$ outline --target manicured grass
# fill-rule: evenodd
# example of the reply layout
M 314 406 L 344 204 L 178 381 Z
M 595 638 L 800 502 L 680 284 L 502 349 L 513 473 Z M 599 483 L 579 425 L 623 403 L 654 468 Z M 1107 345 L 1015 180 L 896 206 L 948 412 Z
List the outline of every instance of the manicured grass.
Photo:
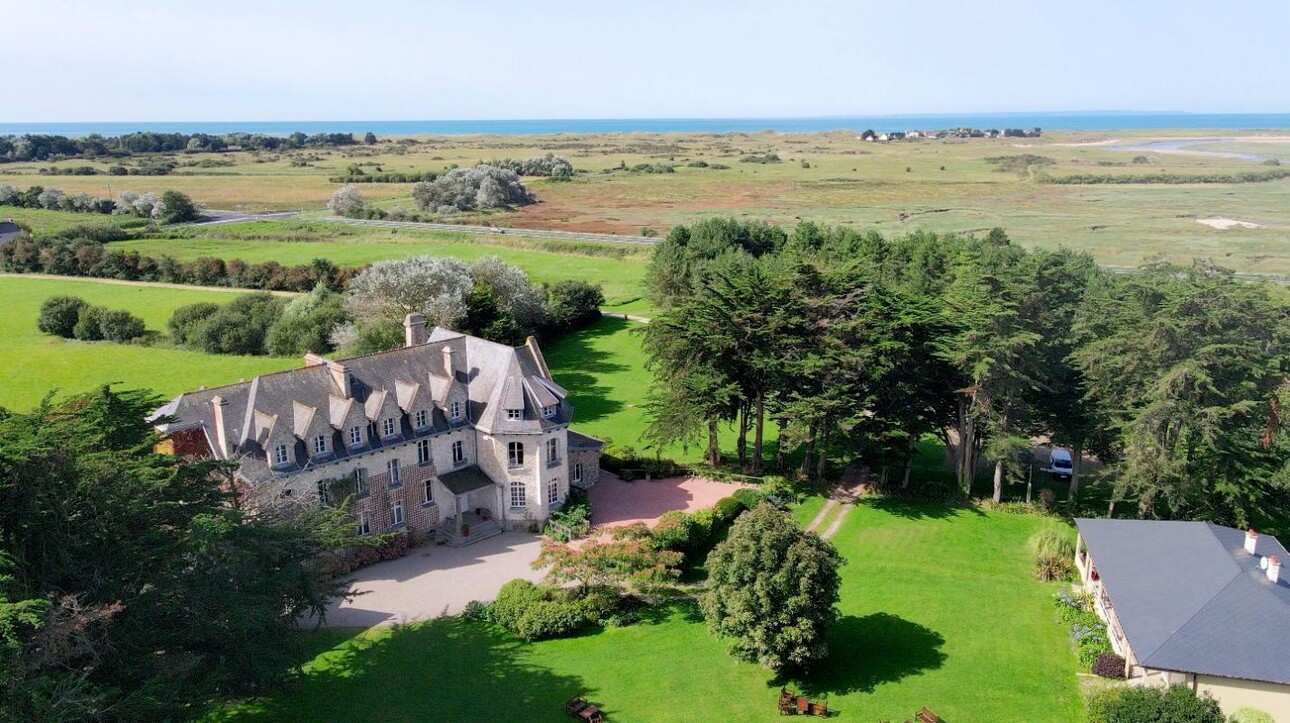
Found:
M 192 351 L 101 342 L 89 343 L 56 338 L 37 331 L 36 324 L 41 303 L 52 295 L 74 295 L 94 304 L 127 309 L 143 318 L 149 330 L 165 333 L 165 323 L 176 307 L 201 301 L 227 303 L 236 297 L 233 293 L 103 283 L 91 281 L 29 278 L 2 276 L 0 282 L 0 369 L 0 406 L 16 409 L 30 409 L 54 388 L 62 395 L 87 391 L 106 383 L 118 383 L 128 388 L 148 388 L 167 396 L 203 386 L 214 386 L 299 365 L 299 360 L 267 357 L 215 356 Z
M 212 719 L 238 721 L 340 721 L 363 720 L 474 721 L 564 721 L 563 700 L 583 694 L 603 708 L 611 721 L 777 721 L 776 700 L 781 684 L 826 700 L 844 721 L 904 720 L 926 704 L 949 721 L 1015 721 L 1068 723 L 1082 718 L 1074 664 L 1063 629 L 1054 623 L 1050 595 L 1054 587 L 1032 581 L 1024 541 L 1042 522 L 1040 518 L 933 506 L 873 502 L 855 507 L 833 540 L 844 557 L 841 618 L 831 634 L 832 656 L 805 680 L 781 680 L 757 666 L 734 661 L 708 632 L 691 604 L 677 603 L 652 620 L 626 628 L 599 630 L 572 639 L 525 644 L 488 626 L 448 619 L 362 634 L 315 658 L 298 686 L 277 697 L 230 708 Z

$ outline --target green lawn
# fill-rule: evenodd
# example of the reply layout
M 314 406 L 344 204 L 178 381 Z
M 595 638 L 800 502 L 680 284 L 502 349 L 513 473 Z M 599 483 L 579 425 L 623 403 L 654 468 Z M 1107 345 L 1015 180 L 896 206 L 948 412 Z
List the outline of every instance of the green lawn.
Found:
M 953 723 L 976 721 L 1071 722 L 1081 720 L 1075 665 L 1064 631 L 1054 621 L 1049 597 L 1054 587 L 1032 581 L 1024 541 L 1041 523 L 1040 518 L 939 507 L 875 502 L 855 507 L 833 540 L 846 559 L 839 621 L 831 634 L 832 657 L 809 679 L 784 681 L 755 666 L 734 661 L 707 631 L 689 604 L 677 604 L 650 621 L 626 628 L 599 630 L 572 639 L 526 644 L 486 626 L 447 619 L 367 633 L 335 645 L 309 663 L 301 683 L 281 696 L 236 707 L 214 718 L 235 721 L 563 721 L 562 700 L 580 693 L 604 708 L 610 721 L 777 721 L 776 698 L 781 684 L 826 699 L 843 721 L 904 720 L 925 704 Z M 334 645 L 336 630 L 317 634 L 317 648 Z
M 10 277 L 0 277 L 0 351 L 0 406 L 24 410 L 37 404 L 52 388 L 65 395 L 89 390 L 105 383 L 119 383 L 128 388 L 149 388 L 167 396 L 203 386 L 215 386 L 298 365 L 298 360 L 266 357 L 215 356 L 192 351 L 101 342 L 91 343 L 66 340 L 43 334 L 35 328 L 40 304 L 53 295 L 75 295 L 97 305 L 127 309 L 145 319 L 148 329 L 164 333 L 166 322 L 176 307 L 201 301 L 227 303 L 236 297 L 231 293 L 102 283 L 93 281 Z

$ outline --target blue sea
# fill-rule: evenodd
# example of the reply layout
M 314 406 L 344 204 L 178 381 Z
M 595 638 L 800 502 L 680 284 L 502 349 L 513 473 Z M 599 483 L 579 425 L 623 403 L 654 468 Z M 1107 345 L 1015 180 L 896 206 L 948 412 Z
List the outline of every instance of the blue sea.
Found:
M 555 119 L 508 120 L 238 121 L 0 123 L 0 135 L 43 134 L 82 136 L 93 133 L 116 135 L 138 131 L 221 134 L 235 131 L 285 136 L 297 131 L 309 134 L 327 132 L 388 135 L 526 135 L 626 133 L 753 133 L 767 131 L 790 133 L 873 129 L 877 131 L 936 130 L 959 127 L 988 128 L 1040 128 L 1046 130 L 1180 130 L 1184 129 L 1243 130 L 1290 130 L 1290 114 L 1203 114 L 1199 113 L 1102 111 L 1088 112 L 983 113 L 780 118 Z

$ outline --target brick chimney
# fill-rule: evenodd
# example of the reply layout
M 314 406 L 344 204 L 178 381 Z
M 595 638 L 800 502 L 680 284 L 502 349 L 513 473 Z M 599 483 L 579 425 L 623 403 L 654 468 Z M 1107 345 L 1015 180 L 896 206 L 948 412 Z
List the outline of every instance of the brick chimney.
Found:
M 229 402 L 217 394 L 211 400 L 213 411 L 216 442 L 219 448 L 214 451 L 216 459 L 228 459 L 230 452 L 228 441 L 228 434 L 225 417 L 225 408 Z
M 1255 555 L 1257 546 L 1258 535 L 1255 530 L 1249 529 L 1247 532 L 1244 544 L 1244 550 L 1251 555 Z
M 1278 556 L 1271 556 L 1268 560 L 1268 564 L 1266 573 L 1268 580 L 1274 584 L 1278 583 L 1281 564 Z
M 404 321 L 405 335 L 405 347 L 411 347 L 421 345 L 427 342 L 426 326 L 425 317 L 417 313 L 407 314 Z

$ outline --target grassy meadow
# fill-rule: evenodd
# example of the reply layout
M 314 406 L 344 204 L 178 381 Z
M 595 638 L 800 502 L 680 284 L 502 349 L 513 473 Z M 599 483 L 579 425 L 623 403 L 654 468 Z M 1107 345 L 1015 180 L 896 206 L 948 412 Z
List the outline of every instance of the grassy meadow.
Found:
M 896 234 L 918 229 L 970 232 L 1002 226 L 1021 244 L 1044 247 L 1066 246 L 1089 251 L 1103 264 L 1132 266 L 1159 254 L 1176 260 L 1209 257 L 1240 271 L 1290 273 L 1290 250 L 1283 241 L 1290 227 L 1289 180 L 1236 184 L 1051 185 L 1039 182 L 1036 175 L 1229 174 L 1273 170 L 1248 159 L 1131 148 L 1152 133 L 1051 133 L 1036 139 L 927 139 L 867 144 L 850 131 L 832 133 L 632 134 L 495 137 L 480 136 L 401 139 L 368 146 L 273 153 L 178 154 L 179 162 L 232 161 L 232 166 L 214 168 L 180 167 L 170 176 L 40 176 L 40 167 L 89 165 L 104 168 L 118 161 L 68 161 L 6 165 L 2 182 L 21 187 L 38 184 L 101 195 L 124 190 L 182 190 L 215 209 L 321 209 L 337 186 L 328 177 L 345 175 L 354 164 L 367 173 L 437 171 L 499 157 L 523 158 L 549 152 L 566 155 L 581 172 L 572 183 L 526 180 L 541 202 L 513 212 L 489 214 L 487 220 L 501 225 L 639 234 L 646 227 L 659 231 L 714 214 L 763 219 L 786 225 L 805 219 Z M 1196 146 L 1187 150 L 1250 153 L 1290 163 L 1290 143 L 1230 131 L 1219 135 L 1241 138 Z M 410 208 L 409 184 L 360 184 L 361 193 L 381 205 Z M 1042 157 L 1048 164 L 1021 170 L 1004 170 L 987 159 L 1024 154 Z M 1259 228 L 1214 229 L 1197 221 L 1206 218 L 1229 218 L 1260 224 Z M 675 165 L 673 173 L 645 173 L 619 169 L 643 163 Z M 766 153 L 778 154 L 779 163 L 751 163 L 740 160 Z M 1168 135 L 1206 137 L 1203 131 Z
M 492 254 L 524 269 L 535 283 L 551 283 L 567 279 L 586 280 L 603 285 L 607 309 L 636 312 L 644 309 L 644 276 L 651 249 L 643 246 L 493 237 L 392 228 L 348 226 L 311 222 L 255 221 L 190 229 L 183 232 L 183 238 L 156 238 L 114 243 L 113 247 L 158 257 L 166 254 L 185 261 L 201 257 L 236 258 L 252 263 L 274 261 L 285 265 L 306 264 L 317 258 L 326 258 L 341 266 L 356 266 L 381 260 L 416 255 L 444 256 L 470 261 Z
M 215 386 L 298 365 L 299 360 L 268 357 L 215 356 L 189 350 L 116 343 L 67 340 L 41 333 L 36 327 L 40 304 L 50 295 L 75 295 L 93 304 L 127 309 L 144 319 L 149 331 L 165 333 L 165 323 L 177 307 L 203 301 L 227 304 L 235 294 L 216 291 L 107 283 L 84 280 L 0 276 L 0 339 L 0 407 L 25 410 L 34 406 L 52 389 L 63 395 L 92 390 L 101 384 L 118 383 L 127 388 L 148 388 L 168 397 L 204 386 Z
M 208 718 L 213 721 L 341 721 L 364 720 L 479 721 L 503 720 L 562 721 L 564 699 L 584 694 L 617 723 L 689 721 L 701 710 L 703 720 L 776 721 L 776 699 L 781 684 L 823 700 L 846 721 L 905 720 L 926 704 L 949 721 L 1020 721 L 1064 723 L 1081 719 L 1076 669 L 1064 629 L 1054 621 L 1050 596 L 1055 587 L 1032 581 L 1025 540 L 1044 522 L 1041 518 L 926 505 L 873 502 L 856 505 L 832 539 L 845 559 L 839 620 L 829 637 L 833 656 L 808 678 L 785 681 L 756 666 L 735 661 L 707 631 L 692 603 L 678 602 L 635 626 L 591 631 L 575 638 L 526 644 L 490 626 L 449 618 L 362 633 L 330 630 L 308 633 L 317 652 L 297 686 L 279 696 L 235 706 Z M 818 499 L 803 506 L 796 516 L 804 523 L 821 504 Z

